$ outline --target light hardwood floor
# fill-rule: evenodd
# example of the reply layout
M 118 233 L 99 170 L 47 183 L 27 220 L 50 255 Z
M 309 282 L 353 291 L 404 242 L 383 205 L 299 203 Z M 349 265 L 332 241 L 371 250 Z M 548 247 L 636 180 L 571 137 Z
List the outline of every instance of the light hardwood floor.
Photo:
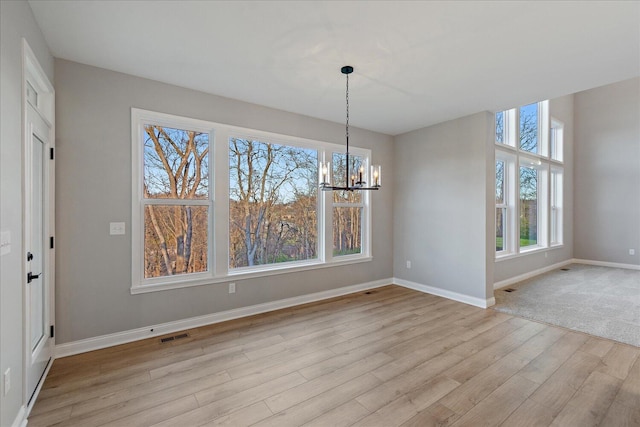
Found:
M 549 426 L 640 426 L 640 348 L 590 336 L 394 286 L 387 287 L 187 331 L 190 337 L 165 343 L 156 338 L 56 360 L 29 418 L 28 426 L 199 426 L 203 425 L 258 426 Z

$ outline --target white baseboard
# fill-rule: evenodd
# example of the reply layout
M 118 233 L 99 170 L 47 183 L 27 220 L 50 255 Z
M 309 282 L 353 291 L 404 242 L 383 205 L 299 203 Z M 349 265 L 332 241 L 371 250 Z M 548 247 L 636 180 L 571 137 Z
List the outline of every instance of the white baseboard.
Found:
M 627 269 L 636 270 L 640 270 L 640 265 L 619 263 L 607 262 L 591 260 L 577 259 L 573 259 L 572 262 L 577 264 L 581 264 L 607 267 Z
M 153 337 L 212 324 L 308 303 L 393 284 L 393 280 L 389 278 L 305 295 L 225 311 L 136 329 L 55 345 L 55 358 L 64 357 Z
M 482 308 L 486 308 L 495 305 L 495 298 L 484 299 L 462 294 L 444 289 L 418 283 L 398 278 L 394 278 L 393 283 L 407 288 L 434 295 Z
M 519 282 L 539 275 L 556 269 L 564 267 L 575 262 L 576 261 L 571 259 L 538 269 L 516 276 L 494 283 L 494 290 L 500 289 L 514 284 Z
M 27 419 L 37 400 L 37 398 L 44 384 L 46 379 L 56 357 L 51 357 L 46 367 L 44 372 L 41 377 L 30 401 L 30 404 L 26 407 L 24 415 L 25 419 L 23 427 L 27 425 Z M 55 347 L 53 351 L 55 354 Z
M 26 427 L 28 422 L 26 414 L 26 410 L 25 405 L 21 406 L 19 411 L 17 415 L 12 424 L 12 427 Z

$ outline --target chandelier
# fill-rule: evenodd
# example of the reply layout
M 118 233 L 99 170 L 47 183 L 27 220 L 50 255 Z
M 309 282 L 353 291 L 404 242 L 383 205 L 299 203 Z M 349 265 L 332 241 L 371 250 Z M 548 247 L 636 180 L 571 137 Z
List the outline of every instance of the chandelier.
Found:
M 341 72 L 346 75 L 346 162 L 344 186 L 331 186 L 331 179 L 332 172 L 330 162 L 320 162 L 319 175 L 320 188 L 324 191 L 345 191 L 368 190 L 378 190 L 381 186 L 381 165 L 372 165 L 370 169 L 370 175 L 366 176 L 364 164 L 360 166 L 357 171 L 350 171 L 349 136 L 349 76 L 355 69 L 351 66 L 345 66 L 341 68 Z M 368 178 L 370 185 L 366 186 Z

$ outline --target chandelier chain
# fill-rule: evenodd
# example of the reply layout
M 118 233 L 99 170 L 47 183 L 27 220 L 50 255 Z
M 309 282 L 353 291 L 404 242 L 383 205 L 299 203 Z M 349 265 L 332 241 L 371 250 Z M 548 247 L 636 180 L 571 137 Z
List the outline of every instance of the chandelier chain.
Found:
M 347 149 L 347 153 L 348 155 L 349 131 L 349 74 L 346 74 L 346 135 Z

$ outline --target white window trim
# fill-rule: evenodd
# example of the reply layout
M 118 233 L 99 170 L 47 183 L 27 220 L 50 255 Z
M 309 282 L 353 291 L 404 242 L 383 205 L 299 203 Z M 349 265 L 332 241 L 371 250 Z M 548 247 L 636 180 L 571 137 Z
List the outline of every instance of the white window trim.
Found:
M 176 281 L 209 279 L 213 277 L 215 265 L 213 257 L 213 246 L 210 240 L 208 246 L 208 271 L 183 275 L 144 279 L 144 209 L 146 205 L 203 205 L 209 207 L 209 218 L 214 215 L 213 191 L 215 183 L 213 173 L 213 161 L 214 129 L 209 122 L 199 120 L 132 108 L 131 112 L 132 134 L 132 221 L 131 225 L 132 251 L 132 288 L 162 286 Z M 149 124 L 201 132 L 209 134 L 209 169 L 209 200 L 190 200 L 182 201 L 170 199 L 144 199 L 142 191 L 144 176 L 144 143 L 144 124 Z M 208 221 L 208 236 L 213 235 L 212 221 Z
M 552 165 L 550 169 L 549 190 L 549 247 L 556 247 L 563 246 L 564 242 L 564 168 Z M 552 217 L 554 209 L 557 217 L 556 230 L 555 236 L 552 229 L 553 221 Z
M 501 161 L 505 163 L 504 178 L 504 203 L 497 207 L 506 207 L 505 227 L 503 233 L 503 251 L 496 251 L 496 257 L 502 257 L 510 255 L 517 252 L 519 239 L 516 239 L 516 233 L 513 232 L 513 224 L 516 224 L 518 216 L 517 213 L 517 189 L 513 183 L 517 182 L 517 170 L 516 166 L 517 158 L 515 154 L 510 151 L 496 150 L 495 157 L 495 161 Z M 494 240 L 496 234 L 495 223 L 494 219 Z
M 565 126 L 563 122 L 553 117 L 550 117 L 549 138 L 549 158 L 552 163 L 563 164 L 564 162 L 564 128 Z M 551 146 L 551 134 L 555 128 L 557 130 L 556 145 L 556 150 L 557 154 L 554 158 L 554 153 L 552 153 Z
M 548 247 L 548 196 L 548 190 L 549 186 L 548 181 L 549 172 L 548 174 L 549 167 L 548 163 L 540 161 L 540 160 L 527 155 L 520 155 L 518 167 L 524 167 L 538 170 L 537 185 L 537 212 L 536 216 L 537 222 L 537 244 L 525 247 L 519 247 L 519 252 L 524 253 L 539 249 L 543 249 Z M 519 210 L 518 216 L 519 218 L 522 214 Z M 518 203 L 518 209 L 520 209 L 520 203 Z
M 229 269 L 229 187 L 228 142 L 231 137 L 249 138 L 264 142 L 308 148 L 318 150 L 318 161 L 331 157 L 333 152 L 344 152 L 345 147 L 337 144 L 245 128 L 140 109 L 131 108 L 132 140 L 132 274 L 131 293 L 135 294 L 219 283 L 265 276 L 276 275 L 371 261 L 373 257 L 371 247 L 371 199 L 369 191 L 363 191 L 361 205 L 363 209 L 362 252 L 358 254 L 333 257 L 332 220 L 333 205 L 331 192 L 318 190 L 318 259 Z M 210 201 L 204 201 L 210 205 L 209 238 L 209 272 L 149 279 L 144 279 L 143 261 L 144 227 L 144 204 L 157 203 L 149 200 L 142 204 L 143 162 L 143 124 L 154 124 L 209 133 L 209 181 Z M 362 157 L 367 166 L 372 163 L 371 150 L 357 147 L 350 147 L 350 154 Z M 162 200 L 162 204 L 167 204 L 167 200 Z
M 505 228 L 505 233 L 508 237 L 503 237 L 503 251 L 495 251 L 495 260 L 498 261 L 556 248 L 563 246 L 564 236 L 562 226 L 560 230 L 560 243 L 551 243 L 551 172 L 556 171 L 563 171 L 561 160 L 551 158 L 550 141 L 551 124 L 565 127 L 562 122 L 550 116 L 549 109 L 549 100 L 538 102 L 538 123 L 539 153 L 533 153 L 519 149 L 519 115 L 520 107 L 505 110 L 505 143 L 495 142 L 495 155 L 496 161 L 505 161 L 505 180 L 506 192 L 509 198 Z M 538 241 L 535 245 L 520 248 L 520 233 L 519 170 L 520 166 L 534 167 L 539 170 L 538 195 L 538 213 L 537 217 Z M 510 163 L 515 172 L 507 173 L 507 167 Z M 564 150 L 563 141 L 560 141 L 560 150 Z M 494 240 L 495 236 L 495 219 L 494 221 Z M 510 203 L 514 204 L 511 211 Z M 496 204 L 496 208 L 503 206 Z M 564 218 L 560 217 L 561 224 Z
M 333 254 L 333 234 L 329 233 L 329 237 L 325 242 L 325 254 L 327 262 L 331 262 L 341 260 L 348 261 L 370 256 L 370 246 L 369 241 L 371 233 L 366 231 L 370 229 L 371 207 L 370 209 L 371 199 L 371 191 L 361 191 L 361 201 L 356 203 L 346 202 L 333 202 L 332 191 L 321 191 L 324 193 L 327 209 L 325 210 L 328 220 L 327 224 L 333 224 L 333 207 L 359 207 L 363 208 L 362 221 L 361 225 L 362 229 L 361 244 L 361 253 L 335 256 Z M 370 150 L 354 147 L 350 147 L 349 155 L 362 158 L 365 172 L 369 170 L 371 162 L 371 157 Z M 334 153 L 343 153 L 344 149 L 340 151 L 327 152 L 328 157 L 332 158 Z M 331 231 L 332 227 L 327 227 Z

